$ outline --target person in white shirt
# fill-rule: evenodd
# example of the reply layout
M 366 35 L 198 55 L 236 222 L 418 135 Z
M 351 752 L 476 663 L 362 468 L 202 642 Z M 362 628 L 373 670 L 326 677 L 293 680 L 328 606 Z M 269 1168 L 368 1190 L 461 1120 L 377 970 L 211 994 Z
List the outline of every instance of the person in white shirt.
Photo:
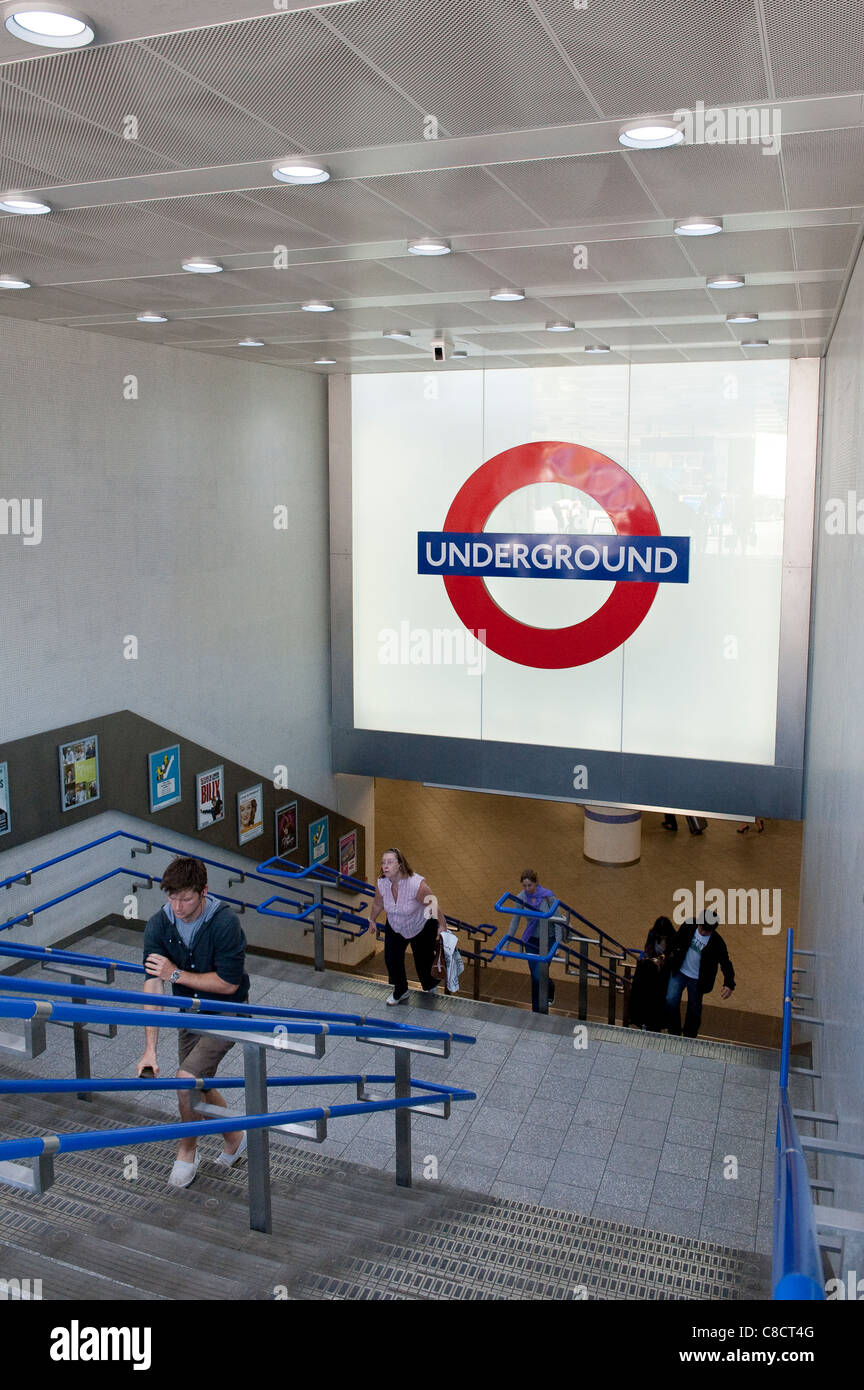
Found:
M 385 944 L 385 957 L 391 989 L 387 1004 L 392 1006 L 408 1002 L 409 993 L 405 965 L 406 950 L 410 942 L 418 976 L 424 993 L 431 995 L 437 993 L 438 983 L 431 973 L 437 937 L 446 927 L 443 912 L 438 920 L 426 917 L 424 908 L 431 891 L 424 877 L 413 872 L 408 862 L 398 849 L 392 848 L 384 852 L 374 900 L 369 913 L 370 923 L 375 923 L 381 910 L 386 911 Z
M 727 1000 L 736 986 L 734 972 L 725 942 L 716 930 L 718 919 L 715 911 L 708 909 L 697 918 L 684 923 L 677 933 L 668 952 L 671 970 L 666 997 L 667 1025 L 670 1034 L 680 1035 L 682 1031 L 680 1004 L 685 988 L 688 996 L 683 1032 L 684 1036 L 696 1038 L 701 1022 L 703 996 L 713 989 L 718 968 L 722 970 L 724 984 L 721 990 L 721 999 Z

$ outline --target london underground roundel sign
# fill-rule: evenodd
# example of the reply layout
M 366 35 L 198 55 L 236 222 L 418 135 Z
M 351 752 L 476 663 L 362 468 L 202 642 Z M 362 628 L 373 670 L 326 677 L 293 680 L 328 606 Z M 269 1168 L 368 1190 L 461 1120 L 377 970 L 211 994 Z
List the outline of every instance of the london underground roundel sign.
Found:
M 463 624 L 493 651 L 516 664 L 557 670 L 590 663 L 615 650 L 634 633 L 652 606 L 660 582 L 687 583 L 689 576 L 689 537 L 661 537 L 659 524 L 647 496 L 626 469 L 598 451 L 574 443 L 545 441 L 522 444 L 490 458 L 467 479 L 452 502 L 441 532 L 422 532 L 418 537 L 419 572 L 442 575 L 450 601 Z M 529 484 L 552 482 L 575 488 L 590 496 L 610 516 L 616 535 L 513 536 L 487 533 L 482 530 L 494 509 L 508 495 Z M 499 576 L 614 580 L 613 591 L 599 609 L 583 621 L 556 629 L 538 628 L 519 621 L 502 610 L 489 593 L 483 577 Z

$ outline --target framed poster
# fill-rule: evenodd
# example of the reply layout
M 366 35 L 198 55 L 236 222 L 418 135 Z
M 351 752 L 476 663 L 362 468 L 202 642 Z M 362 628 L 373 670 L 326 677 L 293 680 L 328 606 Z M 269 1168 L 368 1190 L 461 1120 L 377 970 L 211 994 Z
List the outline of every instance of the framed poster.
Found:
M 296 851 L 298 847 L 297 830 L 297 802 L 295 801 L 275 810 L 275 851 L 278 856 L 287 856 Z
M 100 799 L 100 790 L 98 756 L 98 738 L 94 734 L 59 746 L 60 783 L 61 787 L 61 810 L 65 812 Z
M 329 857 L 329 816 L 325 815 L 310 823 L 308 831 L 308 865 L 327 861 Z
M 196 795 L 197 829 L 201 830 L 225 819 L 224 802 L 224 766 L 220 766 L 196 775 Z
M 237 794 L 238 844 L 243 845 L 263 834 L 263 784 L 258 784 Z
M 340 838 L 338 843 L 339 853 L 339 873 L 349 876 L 355 876 L 357 867 L 357 831 L 353 830 Z
M 0 764 L 0 836 L 8 833 L 11 828 L 11 816 L 9 794 L 8 763 L 4 762 Z
M 180 749 L 178 744 L 173 746 L 148 754 L 148 776 L 150 813 L 156 812 L 181 801 L 180 759 Z

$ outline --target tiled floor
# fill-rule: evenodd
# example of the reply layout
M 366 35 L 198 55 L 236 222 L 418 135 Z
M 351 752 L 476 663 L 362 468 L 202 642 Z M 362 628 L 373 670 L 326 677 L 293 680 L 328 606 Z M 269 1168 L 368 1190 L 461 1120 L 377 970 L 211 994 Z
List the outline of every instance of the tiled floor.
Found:
M 675 891 L 686 888 L 695 896 L 701 881 L 705 893 L 712 888 L 769 890 L 764 902 L 773 921 L 721 926 L 736 972 L 737 986 L 732 1000 L 723 1007 L 717 990 L 706 1002 L 723 1008 L 780 1016 L 786 927 L 797 925 L 802 823 L 767 821 L 764 833 L 737 834 L 737 822 L 710 819 L 704 835 L 691 837 L 681 816 L 677 833 L 664 832 L 660 813 L 643 813 L 640 863 L 624 868 L 610 868 L 587 862 L 582 855 L 584 812 L 579 805 L 424 787 L 418 783 L 375 780 L 375 856 L 391 845 L 399 846 L 417 871 L 423 872 L 448 913 L 472 922 L 496 922 L 493 905 L 504 891 L 518 892 L 521 869 L 534 867 L 541 882 L 603 930 L 627 946 L 641 947 L 657 915 L 673 916 Z M 773 910 L 780 905 L 779 925 Z
M 694 1043 L 631 1031 L 612 1042 L 613 1030 L 588 1025 L 587 1047 L 575 1046 L 571 1022 L 460 1000 L 427 1000 L 413 994 L 408 1006 L 397 1010 L 399 1019 L 475 1035 L 475 1045 L 454 1044 L 451 1059 L 417 1057 L 412 1074 L 430 1081 L 450 1080 L 477 1093 L 476 1101 L 454 1104 L 449 1122 L 415 1116 L 412 1122 L 415 1182 L 443 1181 L 481 1193 L 517 1198 L 762 1253 L 770 1248 L 777 1075 L 773 1055 L 699 1041 Z M 252 1001 L 280 1007 L 385 1015 L 384 990 L 328 972 L 318 984 L 310 967 L 251 959 Z M 382 1113 L 333 1120 L 321 1152 L 388 1170 L 395 1168 L 393 1115 Z M 269 1055 L 270 1075 L 392 1072 L 392 1054 L 352 1039 L 330 1038 L 322 1060 L 273 1051 Z M 113 1040 L 92 1039 L 93 1075 L 133 1076 L 143 1040 L 139 1028 Z M 271 1109 L 354 1101 L 354 1086 L 323 1086 L 271 1093 Z M 71 1034 L 53 1032 L 51 1051 L 28 1066 L 45 1074 L 71 1074 Z M 79 947 L 138 960 L 132 933 L 119 930 L 126 943 L 94 937 Z M 173 1041 L 163 1031 L 160 1055 L 164 1075 L 171 1075 L 176 1054 Z M 165 1113 L 175 1112 L 172 1092 L 150 1098 Z M 240 1074 L 240 1056 L 235 1052 L 221 1067 L 225 1075 Z

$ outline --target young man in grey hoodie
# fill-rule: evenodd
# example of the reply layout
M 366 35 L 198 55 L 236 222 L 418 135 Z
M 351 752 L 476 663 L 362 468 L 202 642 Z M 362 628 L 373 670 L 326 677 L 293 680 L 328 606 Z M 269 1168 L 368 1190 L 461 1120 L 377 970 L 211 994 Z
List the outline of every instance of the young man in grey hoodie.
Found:
M 170 983 L 172 994 L 210 999 L 232 998 L 239 1004 L 249 999 L 249 979 L 244 970 L 246 940 L 237 917 L 226 904 L 207 894 L 207 870 L 202 861 L 191 857 L 175 858 L 162 875 L 162 887 L 168 902 L 148 920 L 144 935 L 144 963 L 148 977 L 144 986 L 147 993 L 162 994 L 164 981 Z M 178 1077 L 213 1077 L 222 1058 L 234 1044 L 231 1040 L 181 1028 L 178 1032 Z M 196 1137 L 181 1140 L 168 1184 L 186 1188 L 195 1178 L 199 1161 Z M 145 1050 L 137 1065 L 138 1076 L 147 1067 L 158 1077 L 157 1046 L 159 1026 L 145 1027 Z M 246 1132 L 224 1133 L 224 1148 L 216 1163 L 231 1167 L 246 1148 Z M 184 1121 L 193 1121 L 192 1091 L 178 1091 L 179 1114 Z M 202 1091 L 205 1102 L 225 1107 L 226 1101 L 216 1089 Z

